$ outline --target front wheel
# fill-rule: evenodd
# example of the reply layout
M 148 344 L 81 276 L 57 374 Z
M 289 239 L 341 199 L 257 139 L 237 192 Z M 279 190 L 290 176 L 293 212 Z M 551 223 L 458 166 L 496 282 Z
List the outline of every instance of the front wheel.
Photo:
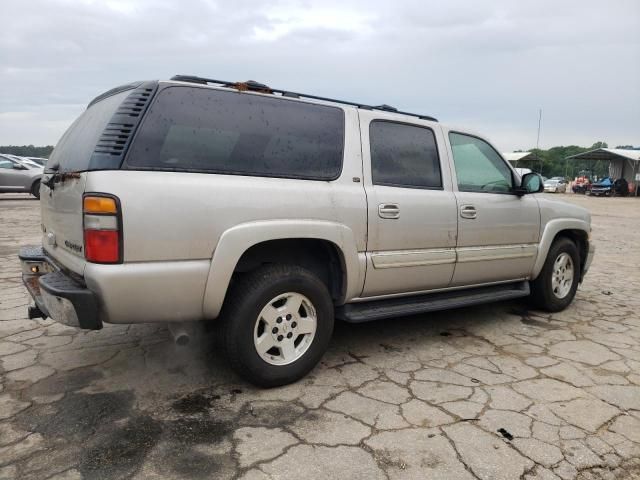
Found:
M 40 190 L 41 182 L 42 181 L 38 180 L 32 185 L 31 190 L 31 192 L 30 192 L 35 198 L 39 199 L 40 197 Z
M 541 272 L 535 280 L 531 282 L 531 300 L 536 307 L 552 312 L 562 311 L 572 302 L 577 290 L 581 272 L 580 259 L 577 247 L 574 242 L 567 238 L 559 238 L 552 244 Z
M 328 346 L 333 329 L 334 319 L 333 302 L 325 284 L 310 271 L 294 265 L 267 265 L 249 273 L 241 275 L 232 286 L 221 314 L 223 344 L 232 368 L 249 382 L 262 387 L 273 387 L 291 383 L 303 377 L 318 363 Z

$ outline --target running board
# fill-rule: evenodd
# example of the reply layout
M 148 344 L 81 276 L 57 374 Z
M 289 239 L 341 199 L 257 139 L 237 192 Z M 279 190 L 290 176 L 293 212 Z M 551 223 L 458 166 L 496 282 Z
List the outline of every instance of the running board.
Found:
M 531 293 L 528 281 L 521 282 L 443 292 L 414 296 L 347 304 L 338 308 L 335 316 L 351 323 L 358 323 L 389 318 L 419 314 L 434 311 L 443 310 L 524 297 Z

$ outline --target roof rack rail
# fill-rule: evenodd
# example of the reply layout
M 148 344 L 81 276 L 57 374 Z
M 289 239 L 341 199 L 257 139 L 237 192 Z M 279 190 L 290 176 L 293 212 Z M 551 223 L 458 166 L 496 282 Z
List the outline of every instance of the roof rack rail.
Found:
M 325 101 L 347 105 L 367 110 L 378 110 L 416 117 L 425 120 L 437 122 L 438 120 L 431 116 L 400 111 L 393 107 L 385 104 L 377 106 L 374 106 L 330 98 L 272 88 L 258 82 L 251 80 L 244 82 L 233 82 L 213 79 L 190 75 L 175 75 L 169 80 L 203 84 L 216 84 L 224 87 L 237 89 L 241 91 L 253 91 L 263 93 L 277 94 L 284 97 L 295 98 L 304 98 L 316 100 Z

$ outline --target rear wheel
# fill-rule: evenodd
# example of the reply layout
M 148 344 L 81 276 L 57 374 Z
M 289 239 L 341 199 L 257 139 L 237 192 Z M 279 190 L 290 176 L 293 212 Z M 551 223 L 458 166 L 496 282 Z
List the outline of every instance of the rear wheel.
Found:
M 541 272 L 535 280 L 531 282 L 531 299 L 536 307 L 553 312 L 565 309 L 572 301 L 576 293 L 580 277 L 580 260 L 578 250 L 574 242 L 567 238 L 561 237 L 552 244 Z
M 221 314 L 223 344 L 232 367 L 245 379 L 258 386 L 271 387 L 292 383 L 306 375 L 318 362 L 326 350 L 332 334 L 334 320 L 332 300 L 326 285 L 311 272 L 298 266 L 288 265 L 268 265 L 241 276 L 232 286 Z
M 38 181 L 34 182 L 31 188 L 31 194 L 38 199 L 40 198 L 40 188 L 41 182 L 40 180 L 36 180 Z

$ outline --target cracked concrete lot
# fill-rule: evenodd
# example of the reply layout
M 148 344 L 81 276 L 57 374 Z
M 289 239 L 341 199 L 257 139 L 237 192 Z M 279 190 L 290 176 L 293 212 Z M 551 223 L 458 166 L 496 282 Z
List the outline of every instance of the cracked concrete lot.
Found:
M 21 283 L 17 256 L 19 245 L 39 242 L 39 203 L 24 196 L 0 195 L 0 478 L 32 479 L 121 478 L 147 479 L 190 478 L 263 480 L 268 479 L 585 479 L 640 478 L 640 387 L 639 202 L 635 199 L 562 197 L 588 207 L 593 213 L 593 237 L 598 249 L 594 264 L 573 305 L 557 315 L 528 310 L 523 302 L 502 303 L 361 325 L 337 324 L 330 350 L 319 365 L 304 381 L 282 388 L 261 391 L 242 382 L 230 371 L 208 337 L 190 348 L 173 346 L 163 325 L 108 326 L 99 332 L 78 331 L 52 322 L 25 318 L 29 298 Z

